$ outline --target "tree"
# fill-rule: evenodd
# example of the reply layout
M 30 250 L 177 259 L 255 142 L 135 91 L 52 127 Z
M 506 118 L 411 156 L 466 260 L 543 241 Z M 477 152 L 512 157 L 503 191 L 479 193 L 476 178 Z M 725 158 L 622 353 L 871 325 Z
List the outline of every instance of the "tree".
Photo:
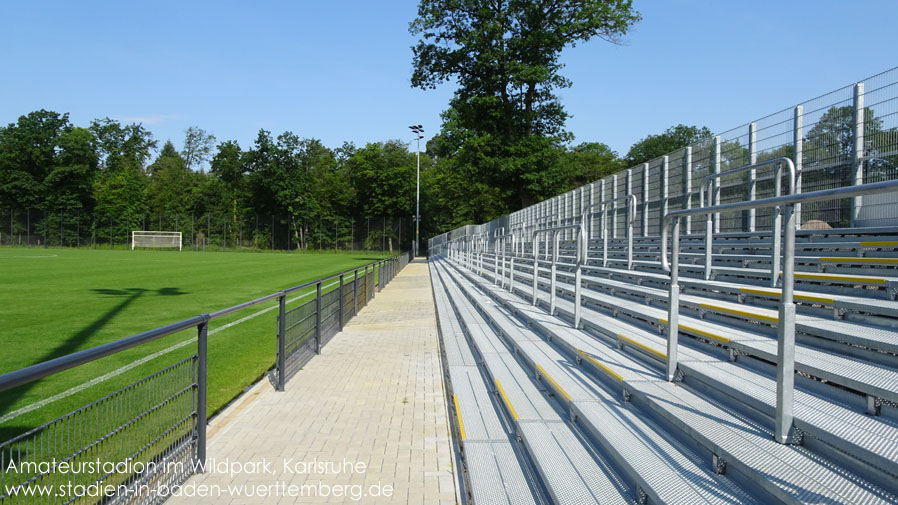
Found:
M 41 109 L 19 117 L 17 122 L 0 129 L 0 206 L 11 208 L 43 208 L 47 191 L 46 178 L 58 164 L 57 154 L 61 137 L 72 129 L 67 115 Z
M 218 145 L 218 151 L 212 159 L 210 166 L 210 173 L 221 182 L 223 189 L 223 195 L 226 199 L 227 206 L 231 215 L 232 234 L 235 234 L 238 227 L 239 201 L 244 197 L 246 182 L 246 168 L 242 159 L 243 154 L 237 141 L 226 141 Z M 236 244 L 236 234 L 233 238 Z
M 712 134 L 707 127 L 690 126 L 679 124 L 665 130 L 662 134 L 650 135 L 632 145 L 624 159 L 625 167 L 631 167 L 646 162 L 674 151 L 711 138 Z
M 591 1 L 509 0 L 420 0 L 417 17 L 410 25 L 410 33 L 421 37 L 413 49 L 412 85 L 426 90 L 454 78 L 459 85 L 442 119 L 443 154 L 458 170 L 474 176 L 471 181 L 497 188 L 502 203 L 495 211 L 501 213 L 528 205 L 553 193 L 564 179 L 560 165 L 563 143 L 571 137 L 563 130 L 566 114 L 554 93 L 556 89 L 570 86 L 570 81 L 561 76 L 560 54 L 564 48 L 598 37 L 616 43 L 640 17 L 629 0 Z M 496 217 L 491 210 L 481 209 L 486 218 Z
M 159 214 L 171 216 L 184 214 L 187 210 L 189 202 L 185 197 L 190 185 L 189 172 L 186 166 L 186 162 L 178 152 L 171 141 L 166 141 L 159 155 L 152 165 L 148 166 L 148 171 L 151 175 L 146 190 L 148 207 L 151 211 Z
M 210 157 L 215 144 L 215 136 L 206 132 L 204 129 L 194 126 L 189 126 L 185 132 L 184 146 L 181 153 L 187 170 L 194 170 L 198 168 L 203 172 L 203 165 Z
M 568 177 L 566 190 L 572 189 L 588 183 L 596 181 L 621 169 L 622 162 L 615 151 L 605 144 L 596 142 L 582 143 L 568 150 L 565 155 L 565 160 L 568 167 L 565 171 Z

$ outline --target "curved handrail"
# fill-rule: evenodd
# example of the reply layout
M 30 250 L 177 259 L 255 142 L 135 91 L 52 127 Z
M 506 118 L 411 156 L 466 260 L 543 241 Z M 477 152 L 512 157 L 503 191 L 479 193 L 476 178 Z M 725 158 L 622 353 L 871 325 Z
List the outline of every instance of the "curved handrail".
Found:
M 837 188 L 798 194 L 783 195 L 757 200 L 716 205 L 704 208 L 684 209 L 670 212 L 665 215 L 662 222 L 662 258 L 666 258 L 666 242 L 669 228 L 673 227 L 671 259 L 672 264 L 665 268 L 670 274 L 668 305 L 667 379 L 674 380 L 677 372 L 677 363 L 679 300 L 678 267 L 679 263 L 679 222 L 681 217 L 713 211 L 732 211 L 783 206 L 786 221 L 784 231 L 784 260 L 777 332 L 778 344 L 777 367 L 776 439 L 783 444 L 788 440 L 793 418 L 795 319 L 794 284 L 795 242 L 796 221 L 793 209 L 796 204 L 898 191 L 898 180 L 883 182 Z
M 585 223 L 588 219 L 588 215 L 591 209 L 599 206 L 601 216 L 600 220 L 602 233 L 603 247 L 603 259 L 602 266 L 607 267 L 607 256 L 608 244 L 607 223 L 606 217 L 607 211 L 607 205 L 626 200 L 627 204 L 627 213 L 626 217 L 628 248 L 627 249 L 627 266 L 628 270 L 632 269 L 633 243 L 632 224 L 636 217 L 636 209 L 638 202 L 636 196 L 632 194 L 627 195 L 589 205 L 582 211 L 581 222 Z M 588 247 L 584 248 L 584 255 L 587 255 Z M 589 259 L 584 258 L 584 263 Z
M 538 256 L 538 235 L 552 233 L 554 248 L 552 253 L 550 295 L 550 314 L 554 315 L 555 309 L 557 264 L 560 232 L 570 229 L 577 229 L 575 262 L 576 266 L 575 277 L 574 328 L 579 328 L 581 316 L 581 287 L 582 267 L 585 263 L 586 231 L 585 220 L 578 224 L 564 225 L 534 230 L 532 234 L 533 254 L 533 292 L 532 305 L 537 306 L 538 284 L 539 275 L 538 268 L 539 261 Z

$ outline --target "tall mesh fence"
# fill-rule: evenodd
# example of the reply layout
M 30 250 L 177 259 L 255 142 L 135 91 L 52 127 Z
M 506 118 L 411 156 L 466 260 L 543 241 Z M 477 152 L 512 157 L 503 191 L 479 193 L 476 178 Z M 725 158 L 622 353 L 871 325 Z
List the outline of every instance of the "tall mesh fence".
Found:
M 658 236 L 663 215 L 668 211 L 698 207 L 701 202 L 700 192 L 707 178 L 711 178 L 707 204 L 719 204 L 773 197 L 776 191 L 776 165 L 770 165 L 715 177 L 717 173 L 783 157 L 791 158 L 796 168 L 795 192 L 807 192 L 898 179 L 898 67 L 854 83 L 760 118 L 645 163 L 616 173 L 597 181 L 479 226 L 469 225 L 431 239 L 430 246 L 437 246 L 467 235 L 486 233 L 492 238 L 499 229 L 520 230 L 526 238 L 533 229 L 578 222 L 584 212 L 580 203 L 584 193 L 593 207 L 587 218 L 587 228 L 590 238 L 599 238 L 601 227 L 598 204 L 608 200 L 607 228 L 610 239 L 625 237 L 627 212 L 625 201 L 610 201 L 631 194 L 638 200 L 632 233 L 636 236 Z M 849 198 L 795 205 L 799 228 L 809 229 L 898 226 L 898 193 Z M 766 232 L 772 229 L 772 208 L 748 211 L 723 212 L 713 218 L 714 231 L 721 233 L 745 233 Z M 704 216 L 685 219 L 685 234 L 703 233 L 707 224 Z M 782 194 L 791 190 L 785 175 L 781 181 Z M 526 239 L 522 247 L 530 246 Z

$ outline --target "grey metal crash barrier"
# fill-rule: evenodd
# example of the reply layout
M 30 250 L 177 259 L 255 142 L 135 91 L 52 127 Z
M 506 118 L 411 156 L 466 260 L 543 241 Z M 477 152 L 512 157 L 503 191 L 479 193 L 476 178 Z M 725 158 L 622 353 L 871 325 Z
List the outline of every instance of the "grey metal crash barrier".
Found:
M 753 173 L 759 168 L 772 165 L 776 166 L 774 182 L 775 191 L 774 192 L 777 197 L 782 195 L 782 177 L 784 164 L 788 169 L 789 195 L 795 194 L 796 169 L 792 159 L 785 157 L 782 157 L 713 174 L 705 176 L 699 193 L 700 201 L 700 207 L 705 208 L 705 192 L 708 194 L 707 204 L 712 203 L 712 188 L 715 180 L 725 176 L 748 171 Z M 774 210 L 773 226 L 771 236 L 772 243 L 771 252 L 771 287 L 775 287 L 778 282 L 780 268 L 781 250 L 782 210 L 778 205 Z M 704 280 L 710 280 L 712 273 L 712 220 L 713 212 L 708 212 L 706 217 L 705 238 L 705 259 Z M 662 262 L 666 262 L 666 257 L 662 252 Z
M 585 257 L 584 250 L 587 244 L 586 237 L 586 225 L 584 220 L 578 224 L 565 225 L 535 230 L 532 235 L 533 259 L 533 296 L 532 305 L 537 306 L 538 284 L 539 274 L 538 270 L 539 260 L 539 248 L 538 235 L 543 234 L 551 234 L 553 239 L 553 245 L 551 265 L 550 300 L 550 314 L 555 315 L 556 279 L 560 232 L 570 229 L 578 230 L 576 237 L 576 255 L 574 315 L 574 327 L 579 328 L 581 316 L 581 287 L 582 269 Z
M 603 244 L 603 255 L 602 266 L 607 268 L 608 254 L 607 212 L 609 204 L 614 204 L 619 201 L 627 201 L 626 225 L 627 229 L 626 233 L 627 239 L 627 270 L 632 269 L 633 261 L 633 221 L 635 221 L 636 209 L 638 202 L 634 194 L 629 194 L 624 196 L 600 202 L 586 207 L 583 212 L 581 218 L 582 223 L 588 222 L 590 211 L 596 207 L 600 207 L 600 218 L 601 232 Z M 588 247 L 584 248 L 584 263 L 587 261 Z
M 73 485 L 96 486 L 101 489 L 111 485 L 127 495 L 129 503 L 157 503 L 159 497 L 135 492 L 143 486 L 178 486 L 197 471 L 202 472 L 206 459 L 208 329 L 210 321 L 277 299 L 279 311 L 277 329 L 276 388 L 283 391 L 294 342 L 286 338 L 295 328 L 287 314 L 300 315 L 297 309 L 314 307 L 314 351 L 320 351 L 322 340 L 332 328 L 338 328 L 374 295 L 373 284 L 374 269 L 380 266 L 401 264 L 398 256 L 312 281 L 207 314 L 203 314 L 91 348 L 0 375 L 0 392 L 27 385 L 39 380 L 192 328 L 196 329 L 196 351 L 191 355 L 85 405 L 6 441 L 0 441 L 0 461 L 36 462 L 55 461 L 53 467 L 24 472 L 0 472 L 6 489 L 0 490 L 0 502 L 5 503 L 9 491 L 16 487 L 24 497 L 28 486 L 56 485 L 70 479 Z M 66 473 L 65 468 L 76 468 L 78 463 L 99 457 L 115 461 L 163 461 L 168 463 L 143 467 L 127 466 L 127 471 L 108 474 Z M 312 286 L 316 287 L 316 298 L 288 312 L 286 306 L 288 294 Z M 322 295 L 322 282 L 340 278 L 341 288 Z M 351 274 L 353 278 L 352 290 L 345 282 Z M 122 496 L 110 497 L 109 502 L 118 502 Z
M 782 206 L 785 218 L 784 231 L 784 253 L 782 279 L 782 289 L 777 326 L 777 393 L 775 438 L 781 443 L 789 442 L 793 418 L 795 359 L 795 319 L 796 309 L 793 298 L 794 284 L 795 242 L 796 219 L 793 208 L 795 204 L 894 192 L 898 191 L 898 180 L 774 197 L 758 200 L 723 204 L 706 207 L 673 211 L 665 215 L 662 224 L 662 267 L 671 274 L 668 301 L 667 381 L 675 380 L 677 372 L 677 363 L 679 299 L 678 271 L 679 267 L 679 225 L 681 217 L 712 212 L 734 211 Z M 672 227 L 670 265 L 666 259 L 668 231 Z

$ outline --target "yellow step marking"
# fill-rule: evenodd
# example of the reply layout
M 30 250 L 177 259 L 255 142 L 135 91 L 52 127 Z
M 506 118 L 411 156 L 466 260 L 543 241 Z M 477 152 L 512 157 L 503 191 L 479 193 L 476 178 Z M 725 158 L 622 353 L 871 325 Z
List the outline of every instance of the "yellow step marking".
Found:
M 456 412 L 458 424 L 459 426 L 460 436 L 462 440 L 465 440 L 466 436 L 459 406 L 457 396 L 453 394 L 453 400 Z
M 577 352 L 580 356 L 590 362 L 594 366 L 608 375 L 620 382 L 624 381 L 623 380 L 622 376 L 614 371 L 610 368 L 597 360 L 583 351 L 578 349 Z
M 559 384 L 539 365 L 537 363 L 536 367 L 542 377 L 546 378 L 552 385 L 561 395 L 566 401 L 570 402 L 571 398 L 569 394 L 561 388 Z
M 898 264 L 898 258 L 862 258 L 840 257 L 822 257 L 818 259 L 823 262 L 850 263 L 864 263 L 887 264 Z
M 778 317 L 774 316 L 769 316 L 761 314 L 757 314 L 741 310 L 718 306 L 710 304 L 700 304 L 700 307 L 710 310 L 746 317 L 752 319 L 761 320 L 773 323 L 778 323 Z
M 727 344 L 731 342 L 731 339 L 696 328 L 687 325 L 679 324 L 679 328 L 695 334 L 703 336 L 707 338 Z M 662 318 L 658 321 L 664 325 L 669 324 L 667 320 Z
M 507 397 L 499 381 L 494 379 L 494 381 L 501 396 L 510 414 L 515 422 L 519 419 L 518 415 L 510 402 Z
M 898 246 L 898 241 L 864 241 L 860 242 L 860 246 Z
M 821 296 L 811 295 L 795 294 L 793 299 L 798 300 L 814 302 L 833 305 L 835 299 Z M 779 298 L 781 297 L 781 291 L 777 290 L 769 289 L 741 288 L 740 292 L 748 294 L 753 294 L 765 296 L 769 296 Z
M 666 353 L 656 350 L 644 344 L 622 334 L 617 334 L 618 338 L 630 344 L 654 355 L 664 360 L 668 359 Z
M 887 283 L 887 279 L 883 278 L 876 278 L 857 276 L 846 275 L 826 274 L 806 272 L 797 272 L 793 275 L 797 278 L 821 280 L 827 280 L 847 282 L 854 282 L 870 284 L 879 284 L 883 285 Z

